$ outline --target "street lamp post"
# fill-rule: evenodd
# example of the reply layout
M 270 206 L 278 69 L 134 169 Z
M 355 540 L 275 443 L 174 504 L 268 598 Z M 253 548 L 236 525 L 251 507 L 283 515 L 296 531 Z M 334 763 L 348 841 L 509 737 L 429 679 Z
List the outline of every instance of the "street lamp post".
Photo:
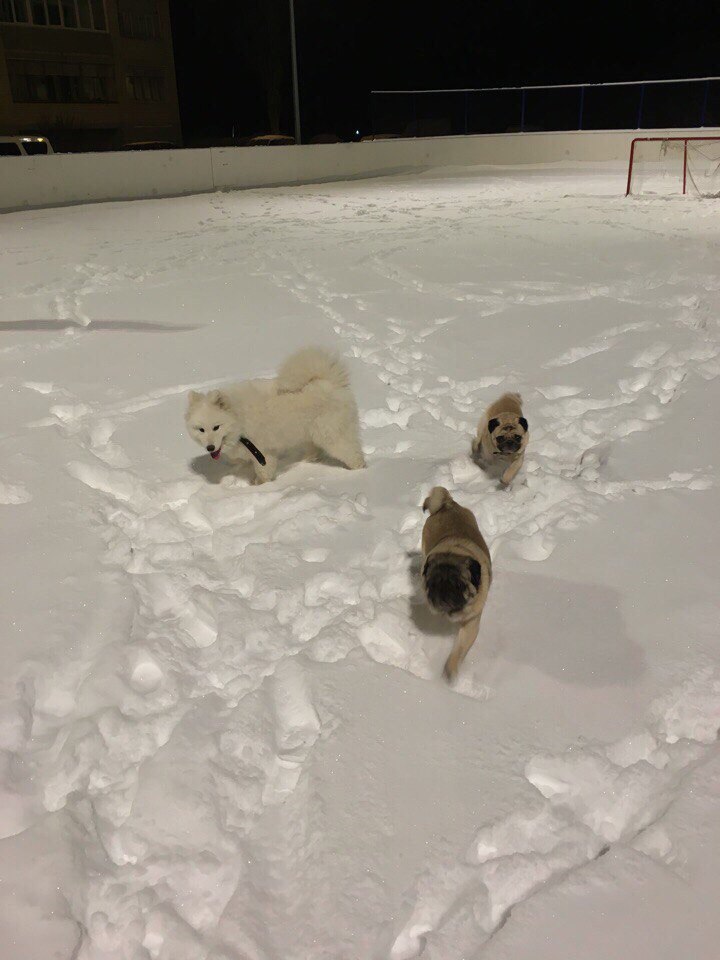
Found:
M 290 23 L 292 68 L 293 80 L 293 95 L 294 117 L 295 139 L 296 144 L 301 144 L 301 129 L 298 78 L 296 39 L 294 5 L 294 0 L 289 0 Z

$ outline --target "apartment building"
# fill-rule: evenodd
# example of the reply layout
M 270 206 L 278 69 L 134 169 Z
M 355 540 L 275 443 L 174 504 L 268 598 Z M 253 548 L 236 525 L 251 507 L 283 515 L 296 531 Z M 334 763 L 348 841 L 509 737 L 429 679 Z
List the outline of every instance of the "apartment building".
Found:
M 179 144 L 181 136 L 168 0 L 0 0 L 0 135 L 40 134 L 49 137 L 55 150 L 112 150 L 131 142 L 166 141 Z

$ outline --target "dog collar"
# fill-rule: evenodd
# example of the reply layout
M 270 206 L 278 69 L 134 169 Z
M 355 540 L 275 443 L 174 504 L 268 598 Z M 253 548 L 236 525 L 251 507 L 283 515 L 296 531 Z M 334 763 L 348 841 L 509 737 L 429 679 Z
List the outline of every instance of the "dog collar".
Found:
M 240 441 L 263 467 L 266 463 L 266 459 L 260 450 L 256 447 L 252 441 L 245 437 L 240 436 Z

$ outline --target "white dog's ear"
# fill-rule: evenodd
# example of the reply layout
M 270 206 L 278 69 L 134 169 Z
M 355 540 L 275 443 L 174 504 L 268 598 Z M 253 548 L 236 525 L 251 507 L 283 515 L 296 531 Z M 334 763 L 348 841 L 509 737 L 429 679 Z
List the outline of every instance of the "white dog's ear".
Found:
M 189 405 L 195 405 L 198 401 L 202 399 L 202 394 L 193 390 L 188 393 L 188 401 Z
M 221 409 L 226 410 L 228 409 L 228 403 L 222 391 L 218 390 L 213 390 L 208 393 L 208 400 L 214 405 Z

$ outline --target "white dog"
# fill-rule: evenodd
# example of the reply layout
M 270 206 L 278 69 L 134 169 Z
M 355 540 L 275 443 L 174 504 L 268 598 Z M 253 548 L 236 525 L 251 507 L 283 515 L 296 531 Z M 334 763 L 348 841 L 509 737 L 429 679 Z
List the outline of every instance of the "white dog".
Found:
M 309 347 L 294 354 L 284 363 L 275 379 L 250 381 L 202 394 L 193 391 L 189 393 L 186 421 L 189 434 L 216 460 L 221 454 L 233 462 L 250 461 L 255 469 L 256 482 L 262 483 L 275 478 L 279 456 L 311 445 L 353 470 L 365 467 L 365 461 L 360 441 L 357 409 L 349 384 L 349 376 L 341 360 L 322 349 Z

